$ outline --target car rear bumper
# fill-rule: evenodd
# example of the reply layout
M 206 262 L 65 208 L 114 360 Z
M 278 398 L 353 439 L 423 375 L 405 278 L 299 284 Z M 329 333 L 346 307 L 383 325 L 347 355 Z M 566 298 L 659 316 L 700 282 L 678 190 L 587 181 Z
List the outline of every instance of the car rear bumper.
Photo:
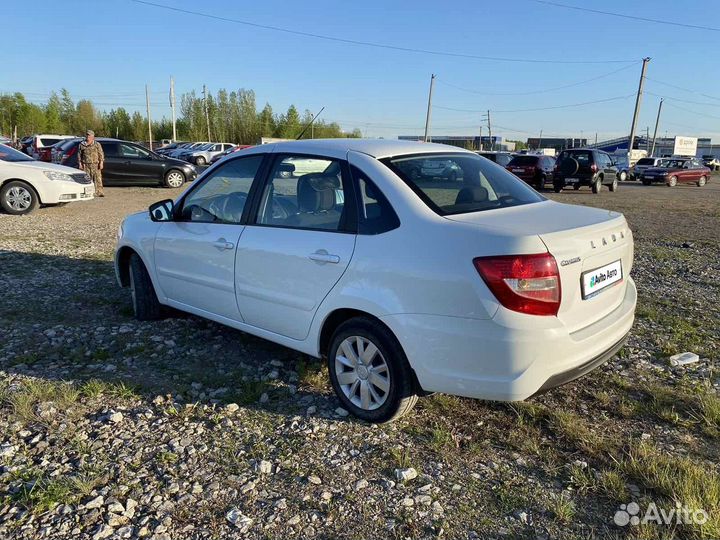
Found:
M 609 359 L 619 350 L 632 326 L 637 298 L 637 291 L 632 278 L 628 278 L 624 297 L 619 305 L 603 318 L 580 330 L 569 332 L 557 318 L 521 316 L 512 328 L 502 325 L 495 319 L 481 320 L 417 314 L 391 315 L 382 318 L 399 339 L 423 390 L 491 400 L 510 401 L 523 400 L 537 393 L 566 383 L 588 373 Z

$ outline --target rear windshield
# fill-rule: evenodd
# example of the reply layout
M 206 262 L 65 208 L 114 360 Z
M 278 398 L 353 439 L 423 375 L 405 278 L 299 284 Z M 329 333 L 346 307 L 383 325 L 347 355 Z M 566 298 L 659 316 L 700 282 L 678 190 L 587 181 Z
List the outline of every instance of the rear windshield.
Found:
M 517 156 L 513 157 L 511 161 L 507 164 L 510 166 L 532 166 L 538 164 L 539 156 L 531 156 L 525 155 L 523 156 Z
M 418 155 L 387 158 L 381 161 L 410 186 L 421 199 L 433 210 L 441 215 L 452 215 L 536 203 L 546 199 L 502 167 L 472 154 L 422 154 Z
M 652 158 L 643 158 L 638 160 L 636 164 L 639 165 L 654 165 L 656 159 Z
M 45 147 L 54 145 L 61 141 L 63 139 L 49 138 L 42 138 L 40 139 L 39 140 L 39 146 L 41 147 Z
M 77 143 L 79 143 L 79 139 L 67 139 L 60 144 L 58 148 L 59 150 L 63 151 L 67 150 Z
M 572 158 L 576 160 L 580 165 L 590 165 L 592 161 L 591 152 L 585 151 L 580 151 L 572 152 L 562 151 L 558 158 L 558 162 L 562 161 L 563 159 Z
M 35 161 L 34 159 L 21 152 L 18 151 L 6 145 L 0 144 L 0 160 L 8 162 L 16 162 Z

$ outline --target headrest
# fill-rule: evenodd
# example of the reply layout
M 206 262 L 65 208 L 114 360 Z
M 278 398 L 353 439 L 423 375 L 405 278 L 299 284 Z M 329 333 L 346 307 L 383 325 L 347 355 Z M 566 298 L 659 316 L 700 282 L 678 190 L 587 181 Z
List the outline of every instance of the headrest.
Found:
M 481 186 L 477 186 L 473 187 L 465 187 L 460 190 L 456 198 L 455 204 L 464 204 L 482 202 L 486 202 L 488 199 L 488 193 L 487 189 Z
M 278 165 L 278 172 L 294 173 L 295 169 L 295 165 L 291 163 L 287 163 L 283 162 Z
M 326 211 L 332 209 L 335 205 L 335 189 L 340 189 L 340 181 L 336 175 L 329 175 L 321 173 L 311 173 L 302 176 L 298 179 L 297 188 L 298 204 L 300 212 L 313 212 Z

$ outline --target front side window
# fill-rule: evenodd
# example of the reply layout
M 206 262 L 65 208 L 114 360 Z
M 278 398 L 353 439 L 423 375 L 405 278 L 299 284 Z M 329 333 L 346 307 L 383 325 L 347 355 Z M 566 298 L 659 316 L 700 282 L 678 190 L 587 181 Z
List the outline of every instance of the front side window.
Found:
M 216 169 L 211 176 L 204 181 L 184 199 L 181 212 L 181 217 L 183 221 L 210 223 L 233 224 L 241 223 L 242 216 L 252 184 L 257 174 L 263 159 L 263 155 L 255 155 L 244 158 L 233 160 Z
M 542 196 L 499 165 L 484 160 L 476 155 L 464 154 L 429 154 L 386 158 L 381 161 L 410 186 L 421 199 L 433 210 L 441 215 L 448 215 L 473 212 L 529 204 L 546 200 Z M 430 176 L 423 171 L 439 171 L 441 168 L 443 173 Z
M 257 224 L 280 227 L 334 231 L 342 230 L 345 205 L 345 196 L 342 173 L 342 167 L 340 161 L 330 159 L 300 156 L 280 156 L 274 163 L 269 180 L 264 188 L 257 217 Z
M 36 161 L 27 155 L 12 148 L 6 145 L 0 144 L 0 160 L 8 162 L 17 162 Z

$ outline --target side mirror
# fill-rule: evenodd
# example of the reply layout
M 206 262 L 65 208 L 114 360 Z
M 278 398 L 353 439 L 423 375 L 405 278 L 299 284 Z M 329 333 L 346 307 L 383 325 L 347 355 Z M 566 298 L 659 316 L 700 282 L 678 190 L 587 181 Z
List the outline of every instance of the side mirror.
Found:
M 172 221 L 174 216 L 174 200 L 168 199 L 153 203 L 149 208 L 149 214 L 152 221 L 157 222 L 163 222 Z

